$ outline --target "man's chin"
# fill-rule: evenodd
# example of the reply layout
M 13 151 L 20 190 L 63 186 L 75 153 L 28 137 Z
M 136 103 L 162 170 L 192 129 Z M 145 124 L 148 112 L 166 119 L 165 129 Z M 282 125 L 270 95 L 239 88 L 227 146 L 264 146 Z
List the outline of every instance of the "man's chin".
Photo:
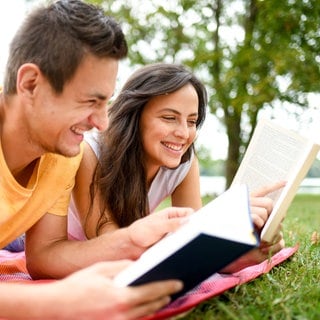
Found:
M 76 147 L 70 148 L 66 150 L 65 149 L 61 150 L 61 149 L 56 152 L 58 154 L 65 157 L 70 158 L 74 157 L 78 155 L 79 155 L 80 151 L 80 146 L 78 146 Z

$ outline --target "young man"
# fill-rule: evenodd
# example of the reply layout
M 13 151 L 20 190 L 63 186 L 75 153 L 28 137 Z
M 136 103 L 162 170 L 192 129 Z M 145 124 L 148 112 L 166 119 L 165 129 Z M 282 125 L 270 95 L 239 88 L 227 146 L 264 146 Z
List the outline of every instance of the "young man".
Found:
M 46 271 L 53 277 L 61 277 L 97 261 L 107 260 L 109 251 L 114 250 L 125 251 L 129 248 L 134 256 L 138 256 L 144 249 L 181 224 L 181 218 L 190 213 L 188 209 L 169 209 L 160 214 L 157 221 L 147 220 L 144 225 L 138 222 L 118 233 L 117 237 L 107 236 L 86 242 L 84 251 L 83 243 L 72 242 L 63 237 L 57 238 L 46 247 L 46 252 L 38 252 L 36 244 L 45 240 L 37 235 L 42 228 L 52 242 L 50 221 L 54 221 L 54 229 L 62 227 L 61 234 L 66 234 L 66 217 L 70 195 L 82 154 L 83 133 L 93 128 L 104 130 L 107 125 L 107 103 L 114 91 L 119 60 L 127 55 L 127 46 L 122 30 L 112 18 L 106 17 L 101 9 L 77 0 L 61 0 L 32 12 L 18 31 L 11 44 L 3 89 L 0 95 L 0 207 L 1 211 L 0 230 L 0 248 L 4 247 L 13 240 L 26 232 L 26 246 L 27 262 L 33 274 L 41 276 L 42 264 L 47 264 Z M 70 276 L 66 279 L 39 286 L 7 283 L 0 283 L 0 318 L 47 319 L 133 319 L 152 313 L 167 303 L 169 295 L 181 289 L 181 283 L 177 281 L 168 281 L 132 288 L 115 288 L 110 277 L 130 262 L 102 262 Z M 144 234 L 144 227 L 160 225 L 148 235 Z M 60 264 L 71 266 L 65 270 Z M 70 256 L 73 260 L 65 263 Z
M 138 220 L 128 227 L 115 230 L 86 241 L 69 241 L 67 234 L 67 205 L 74 182 L 74 178 L 81 156 L 81 144 L 84 132 L 94 128 L 104 130 L 107 126 L 107 102 L 113 94 L 119 59 L 126 55 L 127 49 L 120 29 L 109 19 L 102 15 L 91 15 L 88 6 L 79 1 L 57 1 L 48 11 L 39 10 L 29 18 L 12 42 L 4 90 L 3 119 L 6 121 L 1 139 L 6 162 L 16 181 L 20 183 L 16 191 L 26 197 L 32 192 L 32 201 L 18 208 L 22 214 L 16 209 L 12 209 L 16 214 L 11 214 L 15 231 L 9 234 L 4 232 L 0 234 L 9 243 L 27 229 L 26 236 L 26 254 L 28 271 L 35 278 L 60 278 L 96 262 L 101 261 L 138 258 L 145 249 L 160 239 L 163 235 L 179 226 L 181 217 L 191 212 L 185 208 L 173 208 Z M 269 256 L 269 251 L 276 252 L 282 247 L 281 236 L 275 242 L 260 249 L 268 251 L 256 259 L 245 259 L 251 263 L 256 263 Z M 271 204 L 263 204 L 267 199 L 259 199 L 262 224 L 266 220 Z M 0 246 L 6 245 L 0 239 Z

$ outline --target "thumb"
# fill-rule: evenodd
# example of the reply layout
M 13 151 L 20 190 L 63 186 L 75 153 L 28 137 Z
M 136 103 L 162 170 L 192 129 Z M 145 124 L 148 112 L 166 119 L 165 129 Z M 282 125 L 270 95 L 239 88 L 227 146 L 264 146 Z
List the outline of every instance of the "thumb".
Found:
M 91 271 L 98 273 L 104 276 L 106 276 L 112 278 L 116 275 L 122 270 L 129 266 L 132 262 L 131 260 L 127 260 L 123 259 L 125 260 L 110 261 L 98 262 L 89 267 L 88 270 L 91 269 Z

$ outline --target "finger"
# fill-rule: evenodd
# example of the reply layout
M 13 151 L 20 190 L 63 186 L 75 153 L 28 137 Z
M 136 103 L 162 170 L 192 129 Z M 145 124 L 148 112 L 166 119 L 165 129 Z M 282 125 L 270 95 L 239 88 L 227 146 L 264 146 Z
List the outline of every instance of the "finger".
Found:
M 261 253 L 268 255 L 272 255 L 278 252 L 284 248 L 285 247 L 285 243 L 284 239 L 282 239 L 276 243 L 265 247 L 261 247 L 260 249 Z
M 139 288 L 139 290 L 136 290 L 136 299 L 131 300 L 135 306 L 136 305 L 141 303 L 154 301 L 154 300 L 165 296 L 169 296 L 179 291 L 183 288 L 183 284 L 181 281 L 177 280 L 165 280 L 161 281 L 157 281 L 149 283 L 135 287 L 131 287 L 129 288 L 133 290 Z M 143 301 L 141 301 L 141 297 L 143 297 Z
M 169 207 L 159 212 L 163 215 L 163 216 L 169 219 L 179 218 L 186 217 L 193 213 L 195 211 L 191 208 L 185 207 Z
M 187 222 L 189 216 L 194 210 L 190 208 L 177 208 L 171 207 L 149 215 L 132 223 L 128 228 L 129 237 L 134 244 L 142 248 L 146 248 L 158 241 L 168 233 L 172 232 L 178 229 L 183 224 Z
M 259 208 L 257 207 L 264 208 L 269 216 L 273 209 L 273 200 L 267 197 L 252 197 L 251 196 L 250 201 L 251 208 Z
M 283 181 L 283 180 L 276 183 L 262 187 L 255 191 L 251 193 L 252 196 L 261 197 L 268 195 L 268 194 L 280 189 L 284 187 L 286 183 L 286 181 Z
M 262 218 L 261 215 L 256 214 L 252 214 L 252 219 L 253 223 L 256 228 L 256 229 L 261 230 L 265 223 L 266 219 Z
M 139 319 L 142 317 L 149 316 L 153 314 L 160 309 L 168 304 L 171 300 L 169 296 L 165 296 L 167 297 L 162 297 L 154 301 L 134 307 L 129 309 L 126 315 L 126 319 Z
M 282 241 L 283 239 L 283 235 L 282 231 L 277 231 L 279 232 L 276 232 L 274 236 L 270 242 L 268 242 L 262 241 L 260 245 L 260 248 L 268 248 L 275 244 L 276 244 Z
M 120 271 L 129 266 L 132 262 L 131 260 L 124 259 L 122 260 L 114 261 L 102 262 L 98 262 L 94 264 L 86 269 L 89 272 L 94 272 L 101 275 L 111 278 L 118 274 Z
M 160 229 L 162 228 L 162 232 L 165 233 L 173 232 L 189 221 L 190 216 L 193 211 L 192 209 L 192 211 L 185 215 L 180 217 L 171 217 L 166 220 L 162 222 L 162 226 L 161 225 Z M 156 227 L 159 228 L 159 226 Z

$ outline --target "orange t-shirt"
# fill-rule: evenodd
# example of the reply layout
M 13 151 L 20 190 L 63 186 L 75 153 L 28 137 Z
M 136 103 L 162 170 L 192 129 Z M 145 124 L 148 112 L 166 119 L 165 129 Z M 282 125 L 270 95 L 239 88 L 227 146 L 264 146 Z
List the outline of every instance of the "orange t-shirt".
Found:
M 80 154 L 75 157 L 68 158 L 63 156 L 51 153 L 44 154 L 40 159 L 29 181 L 27 188 L 22 187 L 14 178 L 8 168 L 3 155 L 2 148 L 0 142 L 0 248 L 11 242 L 25 232 L 39 220 L 44 214 L 49 213 L 62 216 L 67 214 L 71 194 L 75 181 L 75 176 L 82 158 L 83 148 L 81 148 Z

